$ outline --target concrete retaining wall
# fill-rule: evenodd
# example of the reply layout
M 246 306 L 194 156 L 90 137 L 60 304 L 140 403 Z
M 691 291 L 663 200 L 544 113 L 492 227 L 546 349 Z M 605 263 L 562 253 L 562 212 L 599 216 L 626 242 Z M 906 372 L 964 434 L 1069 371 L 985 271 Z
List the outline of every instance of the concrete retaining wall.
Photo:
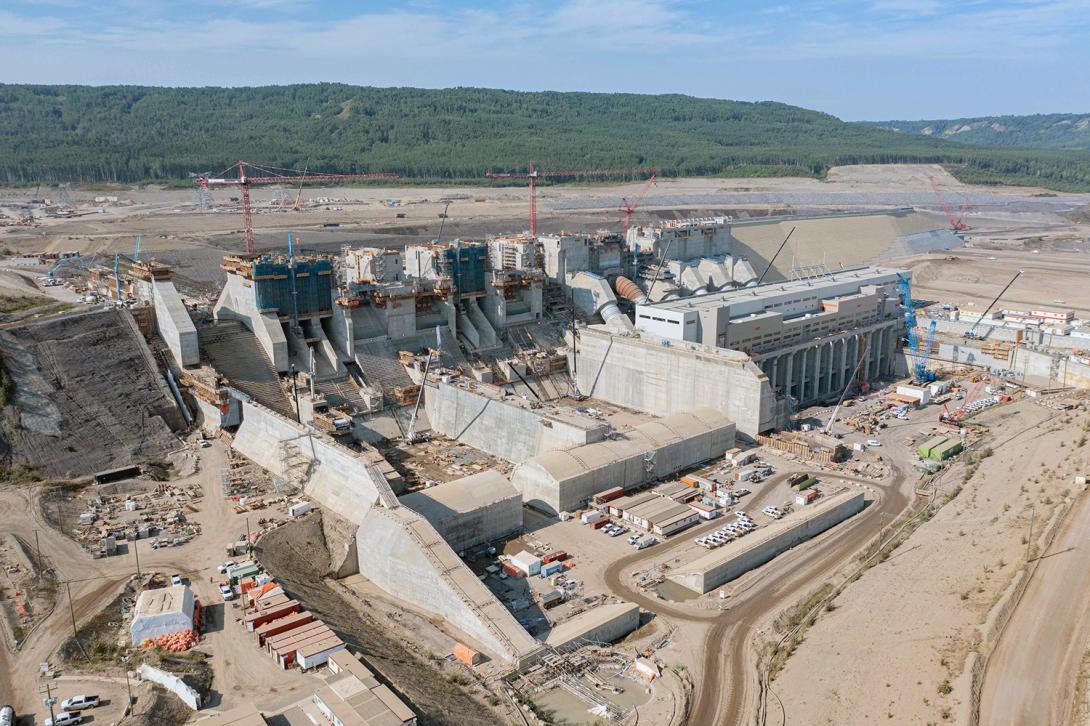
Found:
M 376 507 L 367 514 L 357 533 L 360 572 L 379 587 L 439 616 L 512 665 L 521 666 L 533 660 L 540 647 L 518 623 L 510 613 L 464 564 L 424 518 L 407 507 L 392 509 Z
M 252 402 L 242 402 L 242 421 L 234 440 L 234 448 L 270 472 L 290 480 L 301 480 L 306 493 L 341 516 L 357 524 L 361 523 L 368 510 L 385 497 L 396 502 L 396 498 L 385 479 L 363 455 L 338 445 L 303 426 Z
M 426 385 L 424 406 L 433 430 L 514 463 L 520 463 L 545 451 L 570 448 L 602 440 L 609 428 L 603 424 L 589 422 L 583 426 L 534 410 L 491 398 L 451 384 L 440 383 L 436 386 Z
M 648 339 L 610 334 L 600 329 L 589 328 L 581 331 L 578 343 L 577 384 L 582 393 L 619 405 L 660 416 L 704 406 L 715 408 L 736 424 L 738 432 L 750 441 L 759 433 L 784 426 L 787 413 L 786 407 L 778 406 L 767 376 L 743 353 L 691 344 L 676 343 L 666 347 Z M 569 368 L 574 370 L 572 356 L 569 352 Z
M 765 530 L 702 556 L 689 565 L 670 575 L 668 579 L 697 593 L 704 594 L 771 560 L 787 550 L 821 533 L 862 510 L 864 506 L 864 495 L 862 491 L 848 491 L 802 509 L 800 522 L 796 513 L 788 520 L 769 525 Z
M 578 647 L 584 641 L 602 642 L 612 642 L 630 633 L 639 626 L 640 609 L 637 604 L 625 602 L 616 602 L 602 605 L 574 616 L 551 630 L 544 642 L 553 648 L 562 649 L 566 646 Z

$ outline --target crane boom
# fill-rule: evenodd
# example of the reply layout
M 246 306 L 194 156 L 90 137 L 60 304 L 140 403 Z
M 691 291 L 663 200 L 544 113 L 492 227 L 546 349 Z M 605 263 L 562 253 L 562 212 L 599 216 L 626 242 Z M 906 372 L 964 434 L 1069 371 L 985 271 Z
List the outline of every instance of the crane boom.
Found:
M 303 182 L 344 181 L 381 178 L 390 179 L 400 178 L 398 174 L 387 172 L 377 172 L 357 174 L 309 174 L 305 172 L 301 175 L 294 170 L 260 165 L 241 160 L 216 176 L 200 175 L 193 177 L 193 182 L 203 190 L 207 190 L 209 186 L 238 186 L 240 190 L 241 211 L 243 215 L 246 254 L 251 257 L 255 254 L 253 238 L 252 211 L 250 201 L 250 186 L 256 184 L 289 184 L 300 183 L 300 189 Z M 257 170 L 264 176 L 252 176 L 247 173 L 248 168 Z M 226 176 L 234 170 L 238 176 Z
M 493 181 L 500 180 L 527 180 L 530 199 L 530 231 L 532 235 L 537 235 L 537 218 L 536 189 L 537 179 L 542 178 L 575 177 L 618 176 L 632 176 L 648 173 L 647 169 L 599 169 L 568 171 L 540 171 L 535 168 L 533 160 L 529 160 L 528 171 L 522 172 L 501 172 L 487 171 L 484 176 Z M 657 174 L 656 170 L 651 174 Z
M 974 337 L 976 328 L 992 309 L 1002 296 L 1024 272 L 1024 270 L 1019 270 L 1006 285 L 996 296 L 981 315 L 964 335 L 967 337 Z
M 657 177 L 658 171 L 653 170 L 639 193 L 636 197 L 633 202 L 629 203 L 627 198 L 622 197 L 622 203 L 620 210 L 624 215 L 624 233 L 627 238 L 627 233 L 631 225 L 631 221 L 634 211 L 638 208 L 647 192 Z

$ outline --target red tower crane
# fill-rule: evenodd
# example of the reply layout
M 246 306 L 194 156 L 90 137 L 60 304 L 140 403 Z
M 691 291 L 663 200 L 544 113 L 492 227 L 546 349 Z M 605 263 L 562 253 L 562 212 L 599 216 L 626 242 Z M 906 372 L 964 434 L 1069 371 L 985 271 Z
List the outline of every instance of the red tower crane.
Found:
M 657 177 L 657 170 L 654 170 L 639 193 L 631 204 L 626 198 L 622 197 L 622 203 L 619 209 L 624 215 L 624 233 L 626 237 L 631 224 L 632 217 L 634 212 L 639 206 L 650 187 Z
M 251 257 L 255 254 L 253 238 L 252 213 L 250 203 L 249 186 L 256 184 L 283 184 L 322 181 L 345 181 L 381 178 L 393 179 L 398 178 L 398 174 L 383 172 L 356 174 L 308 174 L 294 170 L 260 165 L 249 162 L 239 161 L 214 177 L 205 175 L 195 177 L 193 182 L 205 190 L 214 185 L 238 186 L 240 190 L 240 200 L 244 223 L 244 235 L 246 254 Z M 253 176 L 248 173 L 248 168 L 257 170 L 263 176 Z M 237 170 L 237 176 L 227 177 L 229 173 Z
M 552 171 L 542 172 L 534 169 L 534 162 L 530 159 L 527 172 L 486 172 L 485 176 L 492 180 L 506 180 L 527 179 L 529 184 L 530 204 L 530 230 L 533 235 L 537 235 L 536 188 L 536 183 L 539 178 L 576 177 L 615 176 L 630 176 L 648 173 L 646 169 L 602 169 L 578 171 Z
M 940 190 L 937 182 L 933 176 L 928 175 L 929 180 L 947 218 L 951 229 L 956 232 L 967 230 L 968 226 L 964 221 L 964 216 L 968 209 L 969 203 L 967 197 L 963 202 L 957 218 L 955 218 L 953 212 L 943 196 Z

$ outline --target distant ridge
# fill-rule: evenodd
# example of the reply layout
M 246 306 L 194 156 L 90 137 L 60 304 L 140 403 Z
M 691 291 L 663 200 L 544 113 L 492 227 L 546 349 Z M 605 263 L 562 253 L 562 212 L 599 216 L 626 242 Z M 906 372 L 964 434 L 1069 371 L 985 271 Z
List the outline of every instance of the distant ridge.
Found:
M 1054 114 L 993 116 L 942 120 L 897 121 L 867 122 L 870 126 L 934 138 L 939 138 L 980 146 L 1078 149 L 1090 149 L 1090 113 L 1076 114 Z

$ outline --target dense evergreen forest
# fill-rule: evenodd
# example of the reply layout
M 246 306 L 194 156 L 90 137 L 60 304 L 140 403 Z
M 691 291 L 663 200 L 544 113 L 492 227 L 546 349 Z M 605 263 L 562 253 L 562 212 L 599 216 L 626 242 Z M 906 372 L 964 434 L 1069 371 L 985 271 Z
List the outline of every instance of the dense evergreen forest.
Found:
M 1000 116 L 937 120 L 868 122 L 874 127 L 890 129 L 906 133 L 953 140 L 963 144 L 1003 147 L 1017 147 L 1090 149 L 1090 113 L 1077 114 L 1045 114 L 1014 116 Z
M 253 88 L 178 88 L 0 85 L 0 183 L 71 182 L 127 182 L 185 180 L 190 173 L 219 172 L 240 158 L 268 165 L 325 172 L 393 171 L 409 180 L 440 181 L 480 180 L 486 170 L 524 169 L 530 158 L 542 169 L 656 167 L 663 175 L 822 176 L 831 165 L 859 163 L 931 162 L 948 164 L 965 181 L 1040 185 L 1063 190 L 1090 190 L 1090 152 L 980 148 L 843 121 L 829 115 L 778 103 L 747 103 L 668 95 L 533 93 L 467 88 L 436 90 L 312 84 Z

